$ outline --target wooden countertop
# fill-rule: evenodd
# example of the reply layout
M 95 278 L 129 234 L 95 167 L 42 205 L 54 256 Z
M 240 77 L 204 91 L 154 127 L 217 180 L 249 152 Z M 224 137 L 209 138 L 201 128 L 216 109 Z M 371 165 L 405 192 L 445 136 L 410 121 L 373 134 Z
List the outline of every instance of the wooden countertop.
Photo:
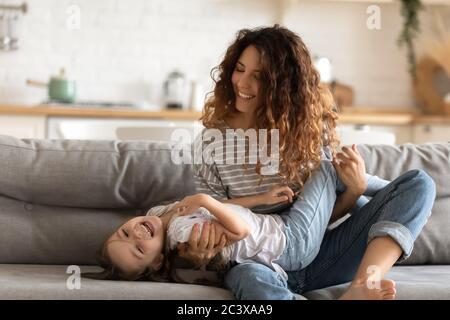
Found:
M 156 111 L 152 111 L 140 109 L 120 108 L 94 108 L 82 106 L 78 107 L 36 105 L 38 106 L 22 105 L 4 105 L 0 104 L 0 115 L 26 115 L 30 116 L 35 115 L 50 116 L 73 117 L 119 118 L 181 120 L 198 120 L 202 112 L 194 111 L 164 110 Z M 340 110 L 338 122 L 344 124 L 361 124 L 384 125 L 408 125 L 413 123 L 422 124 L 450 124 L 450 115 L 424 115 L 414 111 L 410 111 L 404 108 L 384 108 L 362 107 L 345 107 Z
M 153 119 L 186 120 L 197 120 L 201 117 L 201 112 L 172 110 L 150 111 L 141 109 L 123 108 L 94 108 L 82 106 L 78 107 L 58 106 L 49 106 L 41 105 L 37 106 L 15 105 L 0 105 L 0 115 L 36 115 L 55 116 L 78 117 L 89 117 L 112 118 L 130 118 Z
M 443 124 L 450 125 L 450 115 L 429 115 L 420 113 L 419 111 L 414 109 L 410 111 L 405 108 L 369 107 L 345 107 L 341 109 L 338 122 L 342 123 L 355 124 L 368 124 L 391 125 L 427 124 Z

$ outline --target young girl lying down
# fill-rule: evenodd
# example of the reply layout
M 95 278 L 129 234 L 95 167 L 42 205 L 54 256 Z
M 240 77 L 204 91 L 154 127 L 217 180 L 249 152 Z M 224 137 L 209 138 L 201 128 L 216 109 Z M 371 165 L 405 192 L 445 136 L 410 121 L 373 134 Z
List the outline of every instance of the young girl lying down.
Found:
M 313 265 L 320 255 L 319 251 L 328 224 L 340 218 L 352 209 L 354 215 L 329 233 L 347 231 L 348 221 L 355 217 L 363 222 L 370 218 L 370 230 L 363 229 L 370 233 L 362 237 L 360 245 L 367 246 L 352 283 L 340 299 L 393 299 L 396 293 L 394 281 L 383 278 L 385 274 L 399 258 L 406 259 L 411 254 L 413 243 L 426 221 L 434 201 L 435 189 L 432 179 L 421 170 L 410 170 L 390 183 L 377 177 L 366 174 L 364 162 L 355 145 L 350 148 L 343 147 L 343 152 L 338 153 L 333 161 L 323 160 L 303 188 L 300 199 L 295 201 L 296 210 L 289 210 L 280 215 L 274 214 L 254 214 L 248 207 L 287 201 L 293 202 L 295 195 L 288 186 L 279 186 L 265 193 L 253 196 L 227 200 L 235 203 L 223 203 L 204 193 L 186 197 L 181 201 L 168 205 L 151 208 L 145 216 L 133 218 L 117 229 L 107 240 L 102 248 L 102 266 L 106 269 L 101 273 L 88 276 L 103 279 L 145 280 L 178 280 L 171 276 L 172 253 L 178 250 L 180 255 L 193 260 L 197 255 L 185 255 L 188 245 L 196 252 L 210 252 L 225 268 L 236 262 L 240 266 L 262 266 L 286 282 L 288 275 L 300 273 Z M 315 212 L 323 202 L 334 205 L 324 217 L 315 217 L 315 228 L 305 216 L 305 212 Z M 210 231 L 207 237 L 196 238 L 200 228 Z M 380 270 L 377 275 L 367 273 L 368 267 L 375 266 Z M 318 199 L 308 202 L 307 198 L 317 195 L 310 190 L 319 190 Z M 359 197 L 363 194 L 373 198 L 367 201 Z M 199 260 L 204 264 L 209 262 L 209 258 Z M 365 203 L 358 209 L 360 198 Z M 318 229 L 318 221 L 325 226 Z M 320 240 L 312 242 L 311 237 Z M 381 229 L 375 232 L 374 226 Z
M 175 280 L 170 277 L 170 255 L 188 243 L 191 234 L 200 234 L 201 228 L 212 228 L 213 240 L 205 244 L 211 249 L 218 246 L 221 242 L 225 244 L 219 255 L 221 264 L 251 262 L 264 264 L 280 274 L 286 279 L 287 275 L 285 271 L 296 271 L 302 264 L 303 254 L 288 255 L 292 247 L 300 246 L 297 239 L 302 239 L 294 232 L 299 229 L 294 226 L 301 223 L 300 211 L 293 211 L 288 218 L 273 214 L 256 214 L 244 206 L 230 203 L 223 203 L 204 193 L 185 197 L 182 201 L 163 206 L 153 207 L 143 216 L 130 219 L 115 231 L 107 240 L 102 249 L 103 265 L 104 269 L 103 278 L 133 280 Z M 351 160 L 342 156 L 339 162 L 322 161 L 320 171 L 329 173 L 336 170 L 340 179 L 347 187 L 359 189 L 361 195 L 367 187 L 366 174 L 355 169 L 341 170 Z M 259 195 L 240 198 L 240 204 L 251 203 L 253 207 L 262 204 L 290 201 L 296 196 L 288 186 L 281 186 Z M 350 209 L 356 203 L 347 203 L 338 197 L 330 220 L 334 220 Z M 353 146 L 352 151 L 359 162 L 364 167 L 362 158 Z M 291 232 L 284 232 L 289 228 Z

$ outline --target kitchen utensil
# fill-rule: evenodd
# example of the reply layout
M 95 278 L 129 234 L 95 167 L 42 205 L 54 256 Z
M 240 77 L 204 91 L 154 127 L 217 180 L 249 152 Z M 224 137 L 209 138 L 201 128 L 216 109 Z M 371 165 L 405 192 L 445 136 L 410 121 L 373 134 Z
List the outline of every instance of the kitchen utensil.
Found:
M 8 32 L 8 23 L 9 25 L 8 19 L 5 15 L 1 14 L 0 15 L 0 50 L 4 50 L 5 51 L 9 50 L 10 40 L 10 38 Z
M 450 103 L 446 102 L 445 98 L 446 92 L 439 92 L 442 90 L 448 90 L 448 84 L 450 81 L 450 74 L 446 74 L 446 69 L 433 57 L 429 55 L 425 55 L 417 62 L 416 73 L 416 78 L 413 83 L 414 95 L 415 99 L 419 102 L 419 105 L 424 113 L 429 114 L 450 114 Z M 447 88 L 439 88 L 442 86 L 447 86 Z M 437 77 L 440 81 L 436 81 Z
M 191 83 L 191 90 L 189 102 L 189 109 L 193 111 L 202 111 L 204 103 L 205 95 L 203 90 L 203 86 L 198 82 L 193 80 Z
M 164 104 L 166 108 L 171 109 L 187 109 L 187 102 L 189 91 L 189 85 L 184 74 L 176 70 L 169 74 L 163 85 L 164 97 Z
M 66 78 L 65 69 L 62 68 L 59 74 L 51 77 L 48 83 L 37 81 L 31 80 L 27 80 L 27 84 L 30 85 L 43 87 L 47 87 L 48 91 L 48 96 L 51 101 L 59 102 L 68 103 L 74 102 L 76 95 L 76 84 L 74 80 L 70 80 Z
M 8 28 L 10 41 L 9 46 L 10 50 L 17 50 L 18 48 L 18 40 L 20 27 L 19 24 L 19 18 L 17 15 L 13 15 L 8 21 Z

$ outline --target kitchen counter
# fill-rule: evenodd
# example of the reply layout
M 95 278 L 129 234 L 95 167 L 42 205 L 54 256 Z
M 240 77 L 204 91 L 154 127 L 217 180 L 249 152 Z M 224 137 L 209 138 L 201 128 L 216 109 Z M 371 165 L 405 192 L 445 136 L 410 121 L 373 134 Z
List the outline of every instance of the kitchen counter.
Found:
M 418 110 L 409 110 L 405 108 L 399 108 L 391 107 L 393 108 L 381 107 L 345 107 L 340 110 L 338 123 L 355 124 L 394 125 L 427 124 L 441 124 L 450 125 L 450 115 L 428 115 L 420 113 Z
M 132 108 L 88 108 L 83 106 L 79 107 L 73 106 L 49 106 L 41 105 L 37 106 L 15 105 L 0 105 L 0 115 L 23 115 L 30 116 L 34 115 L 53 116 L 71 117 L 120 118 L 160 119 L 173 120 L 197 120 L 201 117 L 201 112 L 191 111 L 169 110 L 154 111 Z
M 198 120 L 201 116 L 201 112 L 195 111 L 165 110 L 154 111 L 132 108 L 95 108 L 82 106 L 78 107 L 68 106 L 52 106 L 40 105 L 36 106 L 18 105 L 4 105 L 0 104 L 0 115 L 16 115 L 31 116 L 35 115 L 48 116 L 101 118 L 144 119 L 185 120 Z M 359 107 L 345 107 L 340 110 L 338 122 L 342 124 L 361 124 L 384 125 L 433 124 L 450 124 L 450 115 L 424 115 L 414 111 L 409 111 L 405 109 L 387 108 Z

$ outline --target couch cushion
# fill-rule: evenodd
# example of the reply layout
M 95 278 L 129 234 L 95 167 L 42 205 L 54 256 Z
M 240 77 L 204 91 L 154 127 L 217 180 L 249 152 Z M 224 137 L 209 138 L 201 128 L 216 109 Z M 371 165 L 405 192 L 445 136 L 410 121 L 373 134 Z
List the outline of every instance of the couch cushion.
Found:
M 417 240 L 411 257 L 401 264 L 424 264 L 428 263 L 437 264 L 450 264 L 450 189 L 449 185 L 450 177 L 450 143 L 439 143 L 437 144 L 427 144 L 419 145 L 407 144 L 398 146 L 384 145 L 361 145 L 357 147 L 365 160 L 367 172 L 377 175 L 388 180 L 393 180 L 402 173 L 412 169 L 422 169 L 428 173 L 436 183 L 437 195 L 435 203 L 432 210 L 432 214 Z
M 410 144 L 398 145 L 359 145 L 358 149 L 365 160 L 367 173 L 368 172 L 389 180 L 393 180 L 402 173 L 412 169 L 423 169 L 434 179 L 437 189 L 437 198 L 450 197 L 450 190 L 449 186 L 450 176 L 450 143 L 431 143 L 419 145 Z
M 428 266 L 396 266 L 387 273 L 386 278 L 396 281 L 397 299 L 402 300 L 450 300 L 450 266 L 444 265 L 432 265 Z M 347 283 L 313 291 L 303 294 L 306 298 L 314 300 L 327 300 L 336 299 L 342 295 L 349 284 Z
M 32 203 L 61 206 L 88 208 L 144 208 L 194 192 L 191 165 L 175 164 L 171 159 L 174 144 L 146 141 L 93 141 L 71 140 L 20 140 L 12 137 L 0 135 L 0 194 Z
M 66 273 L 68 266 L 58 265 L 14 265 L 2 264 L 0 268 L 0 299 L 165 299 L 178 300 L 234 299 L 230 291 L 219 288 L 196 285 L 148 282 L 106 281 L 81 278 L 81 289 L 68 290 L 66 283 L 70 274 Z M 397 299 L 450 299 L 450 266 L 396 266 L 386 275 L 397 282 Z M 343 293 L 348 284 L 344 284 L 303 294 L 309 299 L 336 299 Z M 95 272 L 102 269 L 91 266 L 81 266 L 81 272 Z M 304 296 L 297 295 L 297 299 L 304 299 Z
M 232 295 L 229 291 L 219 288 L 205 286 L 168 283 L 146 282 L 112 281 L 95 280 L 81 277 L 81 288 L 69 290 L 66 285 L 67 280 L 71 274 L 66 273 L 68 266 L 46 265 L 9 265 L 5 264 L 0 266 L 0 299 L 161 299 L 182 300 L 233 299 Z M 81 266 L 81 272 L 95 272 L 102 269 L 96 267 L 91 267 Z
M 144 214 L 139 210 L 88 209 L 50 206 L 35 204 L 0 196 L 0 232 L 1 238 L 0 263 L 25 263 L 48 264 L 97 264 L 96 254 L 104 241 L 112 232 L 126 220 L 134 216 Z

